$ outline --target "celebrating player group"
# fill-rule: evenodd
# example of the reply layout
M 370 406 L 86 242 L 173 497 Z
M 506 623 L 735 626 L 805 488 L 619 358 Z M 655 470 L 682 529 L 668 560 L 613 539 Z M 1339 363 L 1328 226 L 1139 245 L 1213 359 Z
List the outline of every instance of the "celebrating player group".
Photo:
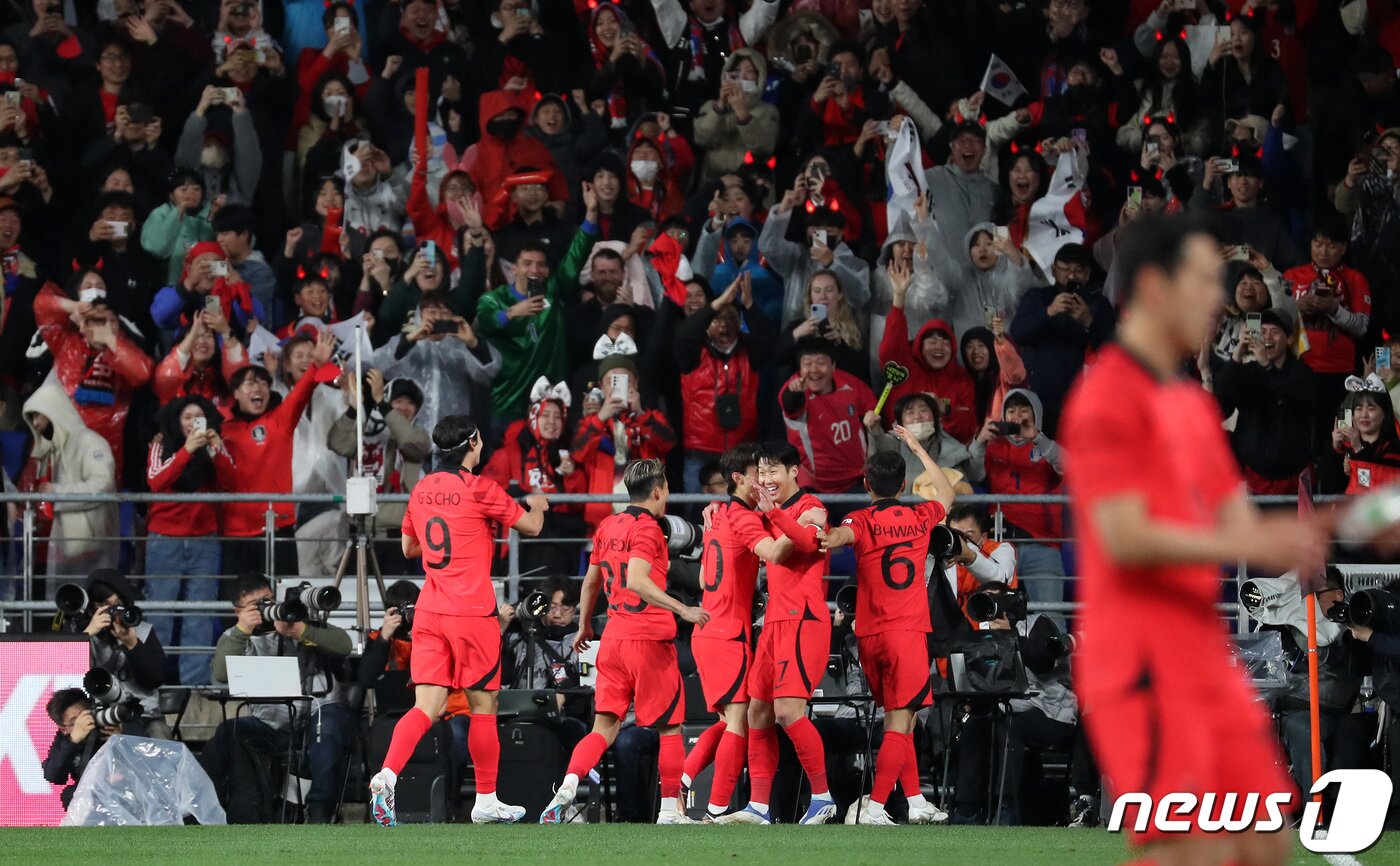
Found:
M 705 823 L 769 824 L 781 726 L 810 784 L 810 804 L 799 823 L 824 824 L 837 813 L 826 780 L 824 746 L 806 711 L 826 667 L 832 627 L 826 580 L 830 551 L 849 546 L 856 558 L 856 635 L 861 666 L 885 721 L 870 797 L 861 805 L 858 823 L 892 824 L 885 807 L 897 784 L 907 800 L 910 823 L 940 823 L 948 816 L 921 795 L 912 736 L 916 712 L 932 703 L 927 568 L 931 531 L 947 517 L 955 492 L 915 436 L 896 426 L 893 432 L 922 463 L 933 486 L 933 501 L 903 505 L 906 465 L 900 453 L 874 453 L 865 464 L 865 486 L 873 502 L 833 525 L 822 502 L 799 488 L 799 451 L 784 440 L 731 448 L 720 462 L 730 497 L 706 510 L 700 607 L 685 606 L 667 593 L 668 551 L 661 527 L 669 493 L 662 463 L 637 459 L 622 476 L 631 505 L 599 524 L 582 590 L 580 647 L 595 639 L 589 622 L 600 593 L 607 598 L 607 626 L 599 641 L 594 728 L 577 746 L 541 823 L 567 822 L 580 781 L 599 763 L 629 710 L 659 733 L 660 824 L 697 823 L 682 809 L 682 791 L 712 760 L 715 766 Z M 1206 338 L 1223 298 L 1219 246 L 1205 229 L 1181 216 L 1133 223 L 1118 257 L 1125 301 L 1119 339 L 1082 378 L 1067 408 L 1064 437 L 1083 568 L 1079 688 L 1096 754 L 1119 791 L 1248 793 L 1290 790 L 1264 717 L 1229 661 L 1226 633 L 1213 611 L 1221 565 L 1243 558 L 1278 571 L 1320 564 L 1327 536 L 1319 524 L 1257 513 L 1246 499 L 1213 402 L 1179 371 Z M 394 777 L 442 708 L 449 689 L 466 688 L 472 710 L 469 745 L 477 778 L 476 822 L 518 822 L 524 811 L 496 800 L 496 704 L 501 654 L 489 568 L 494 524 L 537 534 L 548 504 L 532 496 L 523 510 L 496 485 L 471 473 L 480 457 L 481 439 L 467 418 L 449 417 L 434 432 L 439 465 L 414 488 L 402 526 L 405 555 L 422 555 L 427 581 L 418 606 L 412 670 L 418 705 L 397 725 L 384 767 L 371 782 L 374 818 L 392 825 Z M 1268 862 L 1279 857 L 1278 838 L 1162 839 L 1148 832 L 1140 838 L 1157 861 Z M 677 617 L 693 625 L 691 644 L 706 703 L 719 716 L 687 758 L 680 733 L 684 700 L 675 647 Z M 766 566 L 768 600 L 754 641 L 754 599 L 761 564 Z M 746 765 L 750 783 L 749 803 L 732 809 L 729 802 Z

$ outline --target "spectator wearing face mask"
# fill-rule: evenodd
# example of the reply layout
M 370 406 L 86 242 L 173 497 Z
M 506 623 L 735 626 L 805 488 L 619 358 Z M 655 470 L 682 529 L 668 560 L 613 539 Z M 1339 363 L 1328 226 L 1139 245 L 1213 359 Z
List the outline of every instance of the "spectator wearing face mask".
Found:
M 754 159 L 775 153 L 778 145 L 779 115 L 777 107 L 763 101 L 763 92 L 767 76 L 767 64 L 759 53 L 751 49 L 740 48 L 725 59 L 717 96 L 702 105 L 695 121 L 695 143 L 706 151 L 701 178 L 710 181 L 744 166 L 746 154 Z
M 957 339 L 951 326 L 942 319 L 924 321 L 911 341 L 905 336 L 910 328 L 903 308 L 911 277 L 903 263 L 893 259 L 886 269 L 893 287 L 893 299 L 880 348 L 880 365 L 893 361 L 908 370 L 908 378 L 891 391 L 890 398 L 896 402 L 907 394 L 922 392 L 935 395 L 940 403 L 943 429 L 959 441 L 968 442 L 976 433 L 974 386 L 968 374 L 957 362 Z
M 380 304 L 372 331 L 374 344 L 381 345 L 400 331 L 428 294 L 441 295 L 451 313 L 464 317 L 472 315 L 486 280 L 484 251 L 476 239 L 466 238 L 460 273 L 461 278 L 455 287 L 449 287 L 449 271 L 440 249 L 435 247 L 431 255 L 420 249 L 409 254 L 407 267 L 400 270 L 401 265 L 391 265 L 387 250 L 383 251 L 386 258 L 370 261 L 367 271 L 377 285 L 367 290 L 373 296 L 381 278 L 392 279 L 392 285 Z M 387 241 L 377 240 L 376 244 L 387 246 Z M 372 248 L 369 255 L 376 256 Z
M 960 494 L 970 494 L 974 492 L 967 479 L 971 457 L 968 447 L 946 433 L 941 426 L 941 408 L 931 395 L 920 392 L 904 395 L 895 405 L 894 419 L 917 439 L 925 450 L 943 470 L 949 484 Z M 930 498 L 932 487 L 921 460 L 895 436 L 884 429 L 879 417 L 872 411 L 865 415 L 863 422 L 870 437 L 870 452 L 893 451 L 902 454 L 906 467 L 905 487 L 910 494 Z
M 1299 474 L 1312 463 L 1315 388 L 1312 371 L 1292 354 L 1293 318 L 1282 311 L 1267 308 L 1260 313 L 1259 333 L 1242 330 L 1229 362 L 1223 363 L 1213 377 L 1213 389 L 1225 416 L 1238 412 L 1230 439 L 1251 493 L 1260 495 L 1288 495 L 1297 492 Z
M 182 259 L 182 251 L 188 251 L 201 242 L 214 240 L 215 235 L 209 221 L 210 211 L 202 176 L 197 170 L 182 167 L 175 170 L 170 179 L 168 202 L 158 207 L 148 215 L 141 232 L 141 246 L 159 262 L 165 265 L 167 280 L 172 283 L 181 281 L 188 258 L 187 252 Z
M 638 136 L 631 141 L 628 152 L 628 199 L 641 208 L 655 221 L 661 221 L 678 214 L 684 206 L 684 198 L 677 180 L 663 158 L 660 148 L 655 141 Z
M 526 118 L 526 105 L 520 91 L 494 90 L 482 94 L 480 101 L 481 138 L 463 156 L 459 167 L 469 172 L 477 188 L 483 192 L 482 216 L 486 229 L 494 232 L 509 222 L 509 191 L 505 184 L 508 178 L 528 168 L 547 176 L 545 183 L 549 193 L 549 201 L 562 203 L 569 197 L 563 174 L 559 172 L 546 146 L 523 132 Z
M 597 208 L 599 233 L 603 240 L 628 240 L 640 225 L 651 220 L 646 211 L 632 202 L 626 194 L 627 168 L 618 156 L 609 151 L 604 151 L 594 162 L 588 172 L 598 204 Z
M 236 492 L 291 493 L 294 433 L 318 383 L 332 380 L 339 370 L 329 364 L 333 345 L 327 342 L 317 344 L 307 371 L 284 399 L 272 392 L 272 375 L 262 366 L 250 365 L 236 372 L 231 381 L 235 402 L 223 428 L 225 445 L 238 468 Z M 223 513 L 223 522 L 222 565 L 225 573 L 257 572 L 265 567 L 263 539 L 267 502 L 230 503 Z M 275 535 L 278 541 L 274 548 L 274 571 L 281 575 L 297 574 L 296 548 L 291 544 L 296 515 L 293 503 L 273 502 Z
M 472 415 L 480 413 L 481 407 L 475 397 L 499 375 L 502 367 L 502 354 L 478 333 L 471 323 L 451 310 L 446 292 L 434 291 L 425 294 L 416 313 L 400 332 L 374 352 L 374 364 L 392 379 L 402 378 L 418 383 L 424 393 L 434 396 L 419 409 L 417 421 L 424 430 L 434 429 L 438 420 L 449 415 Z
M 117 468 L 117 484 L 121 483 L 123 433 L 134 392 L 150 380 L 155 364 L 132 339 L 119 319 L 106 304 L 106 285 L 94 270 L 77 274 L 78 301 L 68 297 L 52 283 L 48 283 L 35 299 L 34 310 L 40 332 L 54 359 L 54 373 L 65 391 L 72 399 L 85 426 L 106 438 Z
M 378 493 L 391 494 L 409 493 L 422 474 L 422 466 L 431 453 L 431 440 L 425 428 L 416 423 L 424 403 L 424 391 L 413 378 L 396 378 L 387 382 L 381 370 L 371 368 L 365 373 L 366 387 L 362 389 L 352 376 L 343 379 L 344 412 L 330 427 L 327 443 L 331 450 L 349 461 L 352 472 L 376 478 Z M 383 574 L 409 573 L 409 567 L 398 543 L 399 531 L 406 504 L 381 500 L 367 528 L 375 542 L 375 551 Z M 363 452 L 358 452 L 356 427 L 363 426 Z
M 1088 354 L 1105 344 L 1113 334 L 1117 315 L 1097 285 L 1090 282 L 1093 275 L 1091 254 L 1081 244 L 1065 244 L 1056 254 L 1052 267 L 1053 285 L 1031 289 L 1023 296 L 1007 333 L 1018 348 L 1028 370 L 1030 390 L 1036 393 L 1045 406 L 1038 425 L 1050 435 L 1056 428 L 1059 413 L 1070 385 L 1084 366 Z
M 24 402 L 22 413 L 33 440 L 29 460 L 18 482 L 19 490 L 43 493 L 116 493 L 116 467 L 107 439 L 86 427 L 70 399 L 57 382 L 47 381 Z M 47 568 L 50 578 L 85 574 L 94 569 L 117 567 L 119 522 L 116 502 L 53 502 L 50 510 L 40 506 L 38 535 L 47 535 L 49 543 Z M 57 582 L 51 580 L 50 589 L 56 589 Z
M 228 382 L 234 372 L 248 363 L 246 350 L 221 313 L 211 311 L 197 313 L 192 324 L 181 340 L 154 369 L 152 388 L 157 398 L 164 404 L 178 397 L 199 396 L 219 406 L 226 406 L 232 400 Z
M 183 167 L 197 167 L 201 173 L 206 196 L 211 200 L 223 196 L 231 203 L 247 205 L 251 203 L 257 188 L 262 167 L 262 152 L 252 112 L 249 111 L 242 90 L 230 101 L 226 100 L 223 88 L 211 84 L 204 88 L 194 111 L 186 118 L 176 150 L 175 163 Z M 208 112 L 227 115 L 232 141 L 222 131 L 214 132 L 209 127 Z
M 147 519 L 146 568 L 146 597 L 161 601 L 214 601 L 218 594 L 217 580 L 211 576 L 219 574 L 218 510 L 213 502 L 150 502 Z M 151 442 L 148 458 L 147 483 L 153 493 L 209 493 L 232 490 L 237 484 L 236 469 L 219 435 L 223 417 L 213 403 L 201 396 L 183 396 L 166 403 L 157 415 L 158 435 Z M 201 647 L 213 645 L 216 621 L 204 616 L 152 617 L 152 625 L 162 645 Z M 180 682 L 188 686 L 209 682 L 209 657 L 188 652 L 179 656 Z

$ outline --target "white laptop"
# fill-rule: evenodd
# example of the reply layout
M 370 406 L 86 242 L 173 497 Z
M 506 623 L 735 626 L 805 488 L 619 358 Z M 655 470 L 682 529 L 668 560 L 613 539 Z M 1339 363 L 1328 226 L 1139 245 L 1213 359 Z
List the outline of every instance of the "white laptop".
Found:
M 229 693 L 233 697 L 264 698 L 281 698 L 301 696 L 303 692 L 297 656 L 231 656 L 226 659 Z

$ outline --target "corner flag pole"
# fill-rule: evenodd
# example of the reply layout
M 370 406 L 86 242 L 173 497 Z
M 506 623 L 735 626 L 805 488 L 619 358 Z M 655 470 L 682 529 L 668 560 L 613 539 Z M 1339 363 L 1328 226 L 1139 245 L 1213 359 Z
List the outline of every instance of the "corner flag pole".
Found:
M 1299 572 L 1300 590 L 1303 596 L 1306 617 L 1311 763 L 1311 779 L 1315 782 L 1322 774 L 1322 759 L 1320 731 L 1319 664 L 1317 634 L 1317 602 L 1314 594 L 1324 582 L 1324 575 L 1306 574 Z M 1300 518 L 1310 518 L 1314 511 L 1309 491 L 1312 472 L 1306 470 L 1299 479 L 1298 500 L 1298 513 Z M 1321 803 L 1321 795 L 1316 795 L 1313 800 Z

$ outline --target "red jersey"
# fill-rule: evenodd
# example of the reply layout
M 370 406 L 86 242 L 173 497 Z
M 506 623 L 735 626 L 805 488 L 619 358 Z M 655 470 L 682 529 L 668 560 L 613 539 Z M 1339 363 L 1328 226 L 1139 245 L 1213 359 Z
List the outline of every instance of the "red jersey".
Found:
M 985 458 L 988 490 L 995 494 L 1022 495 L 1044 495 L 1059 492 L 1062 479 L 1033 440 L 1013 440 L 1008 437 L 998 437 L 987 444 Z M 1006 520 L 1038 539 L 1063 538 L 1063 511 L 1060 505 L 1007 503 L 1003 508 Z
M 443 615 L 470 616 L 495 615 L 497 608 L 496 595 L 490 577 L 495 523 L 511 527 L 525 512 L 496 482 L 460 469 L 431 471 L 413 487 L 401 525 L 404 536 L 416 540 L 422 549 L 422 565 L 426 574 L 426 581 L 417 603 L 418 609 Z
M 1300 297 L 1310 292 L 1329 291 L 1339 296 L 1341 309 L 1370 316 L 1372 304 L 1368 281 L 1361 273 L 1345 266 L 1330 269 L 1325 273 L 1314 265 L 1309 264 L 1288 269 L 1283 278 L 1293 284 L 1295 297 Z M 1355 369 L 1356 344 L 1354 338 L 1340 330 L 1330 318 L 1324 315 L 1303 316 L 1302 324 L 1306 328 L 1310 349 L 1300 357 L 1313 370 L 1320 373 L 1352 373 Z
M 807 392 L 797 412 L 789 412 L 786 399 L 782 400 L 788 441 L 800 450 L 803 468 L 814 478 L 813 485 L 819 492 L 838 493 L 847 491 L 863 477 L 866 454 L 866 431 L 862 421 L 866 412 L 874 410 L 875 398 L 869 386 L 850 374 L 837 369 L 833 378 L 834 390 L 826 394 Z M 795 373 L 788 383 L 800 375 Z M 783 394 L 788 394 L 785 384 Z
M 1223 504 L 1242 493 L 1242 477 L 1221 426 L 1220 411 L 1214 399 L 1195 382 L 1183 379 L 1160 380 L 1118 345 L 1112 345 L 1101 353 L 1095 366 L 1083 376 L 1067 402 L 1062 429 L 1068 485 L 1073 492 L 1072 516 L 1079 531 L 1083 652 L 1077 676 L 1092 690 L 1105 669 L 1131 663 L 1146 635 L 1132 624 L 1152 623 L 1153 634 L 1168 634 L 1188 646 L 1193 636 L 1214 635 L 1222 629 L 1213 606 L 1220 594 L 1220 567 L 1215 564 L 1124 566 L 1111 560 L 1091 516 L 1101 500 L 1135 494 L 1145 502 L 1149 516 L 1184 528 L 1213 527 Z
M 695 634 L 718 639 L 730 639 L 742 636 L 747 640 L 751 636 L 753 599 L 760 560 L 754 549 L 760 542 L 772 537 L 758 512 L 741 499 L 731 497 L 730 501 L 720 505 L 713 519 L 711 531 L 706 534 L 701 564 L 701 585 L 704 592 L 702 605 L 712 618 L 707 624 L 697 628 Z
M 594 545 L 589 564 L 599 567 L 608 601 L 608 622 L 605 630 L 607 638 L 634 640 L 673 640 L 677 634 L 674 615 L 666 609 L 651 606 L 626 585 L 629 560 L 639 558 L 651 564 L 650 579 L 662 592 L 666 589 L 669 564 L 668 548 L 657 518 L 648 510 L 634 505 L 605 519 L 594 535 Z
M 936 501 L 909 506 L 892 499 L 884 499 L 847 516 L 841 525 L 851 528 L 855 538 L 853 546 L 856 555 L 857 609 L 853 627 L 857 637 L 902 630 L 926 633 L 931 629 L 927 587 L 923 577 L 932 528 L 946 518 L 946 508 Z
M 784 563 L 770 563 L 767 570 L 768 590 L 769 594 L 764 617 L 766 623 L 806 619 L 830 621 L 830 612 L 826 603 L 825 575 L 828 571 L 829 556 L 819 550 L 808 554 L 795 549 Z M 811 508 L 826 508 L 814 495 L 800 491 L 779 507 L 794 521 Z

